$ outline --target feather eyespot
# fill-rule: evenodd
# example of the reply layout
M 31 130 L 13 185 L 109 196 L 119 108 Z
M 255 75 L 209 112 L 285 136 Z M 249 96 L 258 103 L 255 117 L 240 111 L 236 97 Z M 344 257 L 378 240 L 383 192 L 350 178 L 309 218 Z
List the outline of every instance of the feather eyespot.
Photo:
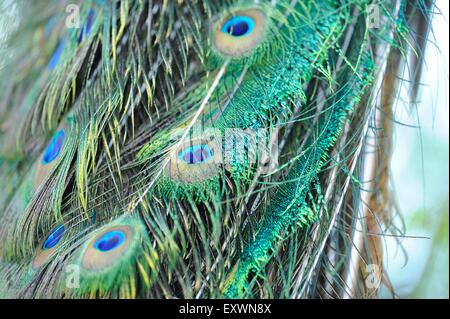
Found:
M 257 47 L 264 38 L 267 17 L 260 9 L 248 9 L 235 12 L 232 16 L 229 16 L 217 23 L 214 29 L 213 40 L 215 48 L 222 54 L 226 56 L 239 57 L 249 53 Z
M 78 39 L 78 43 L 81 43 L 83 40 L 83 36 L 88 37 L 90 33 L 91 29 L 95 19 L 95 10 L 91 9 L 88 12 L 86 23 L 82 28 L 81 26 L 81 28 Z
M 37 190 L 42 183 L 49 175 L 55 166 L 59 163 L 58 158 L 60 158 L 63 151 L 68 138 L 68 132 L 69 128 L 67 123 L 63 123 L 56 132 L 49 143 L 41 156 L 40 160 L 34 173 L 33 184 L 33 189 Z
M 56 159 L 60 153 L 65 141 L 65 134 L 64 130 L 58 130 L 54 135 L 47 147 L 42 158 L 42 164 L 46 165 L 50 163 Z
M 165 174 L 174 181 L 185 183 L 194 183 L 209 179 L 215 176 L 219 173 L 219 165 L 222 159 L 221 144 L 208 137 L 213 136 L 214 132 L 204 132 L 201 138 L 195 138 L 184 141 L 173 155 L 165 169 Z
M 125 255 L 126 255 L 131 244 L 134 234 L 134 230 L 132 227 L 125 225 L 120 225 L 118 226 L 110 227 L 102 231 L 91 240 L 83 254 L 82 259 L 82 265 L 84 269 L 91 271 L 99 271 L 114 265 Z
M 53 229 L 47 237 L 43 240 L 39 246 L 35 257 L 32 263 L 32 266 L 35 270 L 45 264 L 49 257 L 55 250 L 63 237 L 65 233 L 65 225 L 59 225 Z
M 155 266 L 158 261 L 158 255 L 149 243 L 148 230 L 139 217 L 127 214 L 90 233 L 89 237 L 70 258 L 70 263 L 78 265 L 80 270 L 80 281 L 84 288 L 89 288 L 90 296 L 107 297 L 113 291 L 119 292 L 119 296 L 129 298 L 131 285 L 136 288 L 142 284 L 149 287 L 157 277 L 158 267 Z M 77 289 L 73 291 L 76 296 L 84 296 L 86 289 Z M 135 271 L 137 266 L 139 270 L 139 274 Z
M 48 67 L 51 71 L 52 70 L 56 67 L 64 49 L 65 45 L 64 41 L 61 41 L 53 54 L 49 62 Z
M 212 149 L 207 145 L 192 145 L 185 149 L 180 152 L 178 156 L 180 160 L 184 161 L 188 164 L 195 164 L 204 163 L 211 159 L 212 158 L 214 154 L 213 149 Z

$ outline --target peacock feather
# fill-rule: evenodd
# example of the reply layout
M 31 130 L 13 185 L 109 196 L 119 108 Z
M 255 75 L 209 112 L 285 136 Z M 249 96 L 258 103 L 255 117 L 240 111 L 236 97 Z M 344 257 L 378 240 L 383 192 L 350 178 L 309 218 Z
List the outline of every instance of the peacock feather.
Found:
M 302 298 L 377 297 L 378 288 L 365 285 L 369 266 L 378 266 L 385 285 L 389 287 L 389 279 L 382 269 L 381 233 L 396 229 L 391 220 L 396 211 L 389 193 L 389 157 L 394 103 L 404 68 L 410 68 L 415 75 L 410 84 L 414 99 L 433 1 L 369 0 L 281 0 L 267 1 L 247 0 L 169 1 L 93 0 L 76 2 L 62 1 L 4 1 L 0 6 L 2 13 L 20 12 L 18 24 L 12 28 L 0 76 L 0 178 L 3 187 L 0 196 L 0 296 L 20 298 Z

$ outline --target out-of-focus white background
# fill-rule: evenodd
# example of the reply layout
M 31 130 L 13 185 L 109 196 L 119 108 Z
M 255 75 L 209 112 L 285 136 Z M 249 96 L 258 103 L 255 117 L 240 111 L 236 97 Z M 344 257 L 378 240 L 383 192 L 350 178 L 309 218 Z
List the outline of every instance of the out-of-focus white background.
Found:
M 423 85 L 420 92 L 418 105 L 413 107 L 399 100 L 395 109 L 396 122 L 405 124 L 395 124 L 395 146 L 392 162 L 392 172 L 396 198 L 406 225 L 405 237 L 400 239 L 404 252 L 400 248 L 395 238 L 385 236 L 385 265 L 397 294 L 404 298 L 449 298 L 449 292 L 449 102 L 448 97 L 449 87 L 449 2 L 445 0 L 436 0 L 437 9 L 433 19 L 433 29 L 426 51 L 425 64 L 422 80 Z M 6 31 L 17 24 L 17 14 L 14 0 L 0 0 L 0 70 L 3 60 L 12 53 L 5 47 Z M 391 297 L 386 291 L 382 291 L 381 297 Z
M 430 41 L 426 49 L 425 64 L 421 81 L 423 85 L 419 94 L 419 102 L 417 106 L 407 105 L 399 101 L 394 112 L 396 121 L 405 125 L 395 123 L 395 147 L 391 165 L 396 198 L 406 225 L 406 237 L 400 239 L 406 254 L 406 258 L 393 237 L 385 237 L 386 249 L 385 265 L 397 294 L 404 298 L 449 298 L 449 102 L 448 98 L 449 90 L 449 2 L 445 0 L 436 0 L 437 10 L 433 20 L 433 29 L 430 35 Z M 385 291 L 381 296 L 390 297 Z

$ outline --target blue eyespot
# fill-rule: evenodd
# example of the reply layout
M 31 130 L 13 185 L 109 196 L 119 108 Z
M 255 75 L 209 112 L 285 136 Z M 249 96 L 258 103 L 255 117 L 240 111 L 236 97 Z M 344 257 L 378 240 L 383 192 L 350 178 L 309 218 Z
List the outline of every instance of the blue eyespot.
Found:
M 126 238 L 126 233 L 120 230 L 114 230 L 106 233 L 101 236 L 94 244 L 94 248 L 102 252 L 106 252 L 114 249 L 118 247 L 125 242 Z
M 65 46 L 65 44 L 62 40 L 62 42 L 60 42 L 57 48 L 53 54 L 49 62 L 48 67 L 49 69 L 53 70 L 56 66 L 62 53 Z
M 88 12 L 86 23 L 81 29 L 79 35 L 78 39 L 78 43 L 81 43 L 83 39 L 83 35 L 87 37 L 89 36 L 95 17 L 95 10 L 91 9 Z
M 46 149 L 42 159 L 42 164 L 47 164 L 51 162 L 58 157 L 63 146 L 65 138 L 65 134 L 64 130 L 60 130 L 55 133 L 55 134 Z
M 189 147 L 182 151 L 178 154 L 179 159 L 189 164 L 196 164 L 205 162 L 209 160 L 213 155 L 213 150 L 207 145 L 195 145 Z
M 90 33 L 91 28 L 95 18 L 95 11 L 92 9 L 90 9 L 88 13 L 88 15 L 87 19 L 85 33 L 87 37 Z
M 64 233 L 65 229 L 64 225 L 60 225 L 52 231 L 52 232 L 47 238 L 42 245 L 42 249 L 45 250 L 53 248 L 61 239 Z
M 247 16 L 234 16 L 226 21 L 221 30 L 223 32 L 235 37 L 239 37 L 248 35 L 252 32 L 255 26 L 255 23 L 253 19 Z

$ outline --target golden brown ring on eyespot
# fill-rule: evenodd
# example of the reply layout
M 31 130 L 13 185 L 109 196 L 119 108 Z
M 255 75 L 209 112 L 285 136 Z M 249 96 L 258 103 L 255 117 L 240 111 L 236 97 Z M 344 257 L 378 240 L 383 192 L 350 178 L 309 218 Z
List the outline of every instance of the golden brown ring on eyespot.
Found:
M 34 174 L 33 183 L 33 189 L 37 190 L 41 184 L 49 175 L 54 166 L 57 165 L 65 146 L 67 143 L 68 135 L 70 131 L 67 123 L 63 123 L 57 130 L 52 137 L 43 153 L 39 159 L 36 170 Z
M 62 239 L 64 235 L 65 231 L 65 225 L 61 224 L 53 229 L 50 233 L 39 245 L 37 250 L 36 255 L 32 263 L 32 268 L 36 269 L 40 267 L 46 263 L 50 255 L 56 250 Z
M 260 9 L 248 9 L 234 12 L 234 13 L 221 21 L 217 22 L 213 30 L 213 42 L 216 49 L 224 55 L 234 57 L 240 57 L 250 52 L 260 44 L 264 37 L 267 21 L 266 15 Z
M 205 134 L 202 138 L 196 138 L 188 139 L 180 144 L 175 152 L 173 153 L 169 163 L 165 168 L 165 174 L 175 181 L 185 183 L 193 183 L 202 181 L 213 177 L 219 173 L 219 165 L 222 158 L 221 143 L 216 142 L 216 137 L 212 136 L 208 138 Z
M 125 225 L 120 225 L 118 226 L 110 227 L 102 231 L 89 241 L 88 246 L 84 252 L 82 258 L 82 266 L 85 270 L 92 271 L 97 271 L 105 269 L 112 266 L 119 261 L 121 257 L 125 255 L 130 247 L 134 234 L 134 230 L 132 227 Z

